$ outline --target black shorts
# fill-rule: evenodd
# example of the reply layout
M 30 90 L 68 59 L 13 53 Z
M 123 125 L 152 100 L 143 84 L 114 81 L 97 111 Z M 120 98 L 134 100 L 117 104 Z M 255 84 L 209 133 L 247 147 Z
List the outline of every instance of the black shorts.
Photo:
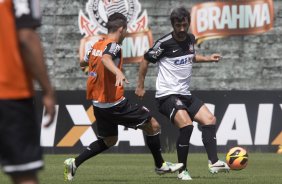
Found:
M 33 99 L 24 99 L 22 100 L 0 100 L 0 163 L 3 167 L 3 171 L 8 174 L 20 174 L 28 172 L 34 172 L 39 169 L 43 167 L 42 153 L 42 149 L 40 145 L 40 126 L 36 120 L 35 107 L 34 109 Z
M 199 110 L 204 104 L 202 101 L 195 96 L 193 95 L 180 95 L 172 94 L 174 95 L 163 96 L 165 97 L 156 98 L 158 108 L 160 113 L 161 113 L 170 119 L 171 122 L 174 122 L 174 118 L 177 111 L 181 109 L 185 109 L 188 113 L 192 121 L 193 121 L 194 118 L 196 114 Z
M 118 134 L 118 125 L 122 125 L 128 128 L 132 128 L 135 129 L 140 128 L 143 124 L 148 122 L 152 117 L 149 111 L 146 107 L 138 105 L 139 104 L 130 104 L 127 99 L 125 99 L 117 105 L 113 107 L 109 108 L 99 108 L 94 106 L 94 114 L 96 118 L 97 127 L 98 131 L 98 134 L 100 138 L 112 136 L 117 136 Z

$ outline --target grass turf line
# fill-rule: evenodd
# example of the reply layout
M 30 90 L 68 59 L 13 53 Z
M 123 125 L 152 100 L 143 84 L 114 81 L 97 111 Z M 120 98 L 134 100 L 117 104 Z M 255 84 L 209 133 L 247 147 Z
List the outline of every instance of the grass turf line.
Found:
M 177 179 L 177 173 L 162 175 L 160 176 L 155 174 L 152 156 L 149 154 L 102 154 L 89 160 L 83 164 L 81 166 L 77 171 L 74 181 L 70 183 L 87 184 L 97 183 L 102 184 L 139 184 L 143 183 L 148 184 L 174 184 L 182 182 L 196 183 L 221 184 L 240 184 L 244 183 L 253 184 L 273 184 L 282 183 L 282 155 L 266 153 L 249 153 L 249 161 L 246 169 L 239 171 L 232 171 L 229 173 L 222 173 L 213 175 L 208 172 L 207 163 L 207 156 L 203 153 L 190 153 L 188 159 L 188 169 L 193 181 L 181 181 Z M 66 158 L 71 157 L 76 155 L 45 155 L 45 169 L 39 173 L 39 177 L 41 181 L 41 184 L 55 184 L 68 183 L 63 181 L 63 163 Z M 164 159 L 168 161 L 177 162 L 176 154 L 170 153 L 164 154 Z M 0 173 L 0 184 L 10 184 L 9 178 L 2 173 Z M 220 158 L 224 159 L 224 154 L 219 154 Z

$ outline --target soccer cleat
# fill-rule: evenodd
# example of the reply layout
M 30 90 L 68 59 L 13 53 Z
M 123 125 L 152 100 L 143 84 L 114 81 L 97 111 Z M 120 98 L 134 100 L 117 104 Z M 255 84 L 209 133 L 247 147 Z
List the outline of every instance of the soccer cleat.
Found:
M 71 181 L 74 177 L 76 170 L 77 169 L 74 162 L 76 160 L 73 158 L 69 158 L 65 160 L 64 163 L 64 180 L 67 181 Z
M 156 168 L 155 171 L 156 173 L 161 175 L 162 174 L 168 173 L 172 173 L 177 171 L 183 167 L 183 163 L 178 163 L 164 162 L 161 168 Z
M 187 169 L 184 170 L 180 173 L 179 173 L 177 177 L 179 178 L 177 179 L 186 180 L 192 180 L 191 176 L 189 175 L 191 174 L 189 174 Z
M 224 162 L 220 160 L 219 159 L 216 163 L 212 164 L 211 161 L 209 161 L 208 168 L 210 172 L 210 173 L 214 174 L 220 172 L 229 172 L 230 169 L 228 165 Z

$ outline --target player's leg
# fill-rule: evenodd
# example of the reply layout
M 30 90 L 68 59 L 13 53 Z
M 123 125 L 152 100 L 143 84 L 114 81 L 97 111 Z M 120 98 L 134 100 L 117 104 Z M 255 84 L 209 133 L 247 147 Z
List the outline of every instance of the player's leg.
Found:
M 123 102 L 116 106 L 115 116 L 115 120 L 120 124 L 130 128 L 137 129 L 137 128 L 141 129 L 145 132 L 147 144 L 153 156 L 156 168 L 156 172 L 159 174 L 170 172 L 174 172 L 178 170 L 182 167 L 182 164 L 175 164 L 167 162 L 164 162 L 161 152 L 161 147 L 159 135 L 160 133 L 160 126 L 156 119 L 151 117 L 150 111 L 146 107 L 135 104 L 134 105 L 129 103 L 128 100 L 124 100 Z
M 203 105 L 199 110 L 195 116 L 194 120 L 198 122 L 202 127 L 202 140 L 208 155 L 208 159 L 213 163 L 217 162 L 218 160 L 217 152 L 216 135 L 216 130 L 215 128 L 216 120 L 215 116 L 211 113 L 205 105 Z
M 118 139 L 118 129 L 117 125 L 112 123 L 111 119 L 107 118 L 112 116 L 108 114 L 108 113 L 107 109 L 103 109 L 95 107 L 94 108 L 94 114 L 96 118 L 96 122 L 97 126 L 98 134 L 99 139 L 93 142 L 80 154 L 75 158 L 70 158 L 66 159 L 64 163 L 65 167 L 64 172 L 64 176 L 65 180 L 67 180 L 71 181 L 73 178 L 78 167 L 87 160 L 97 155 L 106 150 L 112 146 L 115 145 Z
M 161 145 L 159 136 L 160 132 L 160 126 L 158 122 L 157 122 L 155 118 L 151 118 L 148 122 L 139 127 L 141 129 L 145 132 L 147 144 L 153 156 L 155 162 L 155 166 L 156 166 L 155 170 L 157 174 L 163 174 L 168 173 L 175 172 L 182 168 L 183 166 L 183 164 L 181 163 L 177 163 L 165 162 L 162 156 L 161 149 Z
M 111 136 L 109 137 L 105 137 L 97 140 L 93 142 L 79 155 L 75 158 L 75 166 L 78 167 L 84 162 L 89 159 L 106 150 L 110 147 L 111 147 L 116 144 L 118 137 L 116 136 Z
M 42 153 L 42 149 L 40 146 L 40 129 L 39 125 L 36 121 L 35 110 L 32 99 L 25 99 L 21 100 L 0 100 L 0 142 L 1 148 L 0 150 L 1 164 L 4 172 L 10 176 L 14 184 L 38 184 L 37 171 L 43 167 Z
M 159 136 L 160 132 L 160 126 L 156 120 L 155 118 L 150 118 L 148 115 L 148 119 L 151 119 L 149 120 L 145 120 L 149 122 L 142 124 L 144 125 L 138 127 L 143 130 L 145 133 L 146 137 L 146 141 L 147 145 L 151 152 L 153 156 L 156 168 L 161 168 L 161 167 L 164 162 L 164 160 L 161 153 L 161 145 Z
M 14 184 L 37 184 L 39 183 L 37 175 L 35 172 L 31 172 L 33 173 L 28 173 L 21 175 L 22 174 L 18 175 L 11 175 L 11 178 Z
M 215 123 L 216 125 L 216 120 L 215 116 L 211 113 L 205 105 L 202 105 L 198 112 L 196 114 L 194 119 L 202 126 L 202 140 L 206 150 L 208 156 L 209 162 L 209 168 L 210 172 L 215 173 L 223 171 L 223 172 L 228 171 L 229 171 L 229 168 L 226 163 L 223 162 L 218 159 L 217 152 L 216 131 Z
M 174 124 L 178 129 L 179 127 L 179 135 L 177 140 L 176 145 L 178 160 L 179 163 L 183 163 L 184 165 L 182 169 L 178 172 L 180 173 L 179 178 L 185 180 L 190 180 L 191 178 L 187 170 L 187 160 L 189 152 L 189 148 L 190 140 L 193 129 L 192 121 L 186 110 L 182 109 L 178 110 L 177 111 L 174 118 Z
M 157 101 L 159 105 L 159 111 L 170 119 L 171 122 L 178 128 L 179 128 L 179 136 L 177 139 L 176 145 L 178 160 L 179 163 L 183 163 L 184 166 L 183 166 L 179 172 L 179 173 L 178 177 L 183 180 L 190 180 L 192 179 L 189 174 L 187 170 L 187 159 L 189 151 L 189 145 L 190 139 L 193 129 L 192 121 L 188 113 L 187 112 L 187 108 L 186 106 L 179 97 L 180 96 L 178 96 L 172 95 L 168 96 L 157 99 Z
M 117 141 L 117 136 L 113 136 L 109 137 L 106 137 L 93 142 L 80 154 L 75 158 L 69 158 L 64 161 L 64 177 L 65 181 L 69 181 L 73 180 L 76 171 L 80 165 L 89 159 L 97 155 L 106 150 L 110 147 L 114 145 Z

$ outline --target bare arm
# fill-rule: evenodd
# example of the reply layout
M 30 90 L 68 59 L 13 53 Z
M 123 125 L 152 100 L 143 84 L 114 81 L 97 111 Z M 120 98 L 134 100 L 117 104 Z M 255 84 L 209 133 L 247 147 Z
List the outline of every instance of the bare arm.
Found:
M 116 81 L 115 86 L 122 86 L 123 84 L 123 80 L 125 83 L 129 83 L 127 79 L 125 77 L 121 70 L 116 66 L 112 60 L 112 56 L 108 54 L 104 54 L 102 57 L 102 62 L 106 68 L 114 74 L 116 75 Z
M 43 91 L 43 98 L 42 100 L 44 105 L 46 109 L 46 114 L 48 114 L 50 118 L 49 121 L 43 126 L 47 127 L 52 124 L 55 114 L 55 101 L 54 92 L 51 86 L 47 73 L 46 67 L 44 63 L 43 54 L 43 53 L 39 36 L 35 31 L 35 30 L 28 28 L 22 28 L 24 29 L 19 29 L 17 33 L 18 35 L 20 48 L 23 59 L 23 61 L 27 69 L 32 76 L 40 85 Z
M 145 59 L 142 59 L 144 60 L 140 63 L 139 70 L 137 85 L 135 92 L 136 95 L 142 98 L 145 94 L 144 83 L 147 72 L 148 66 L 149 66 L 149 62 Z
M 221 59 L 221 55 L 219 54 L 213 54 L 208 56 L 204 56 L 197 54 L 196 53 L 195 62 L 217 62 Z

